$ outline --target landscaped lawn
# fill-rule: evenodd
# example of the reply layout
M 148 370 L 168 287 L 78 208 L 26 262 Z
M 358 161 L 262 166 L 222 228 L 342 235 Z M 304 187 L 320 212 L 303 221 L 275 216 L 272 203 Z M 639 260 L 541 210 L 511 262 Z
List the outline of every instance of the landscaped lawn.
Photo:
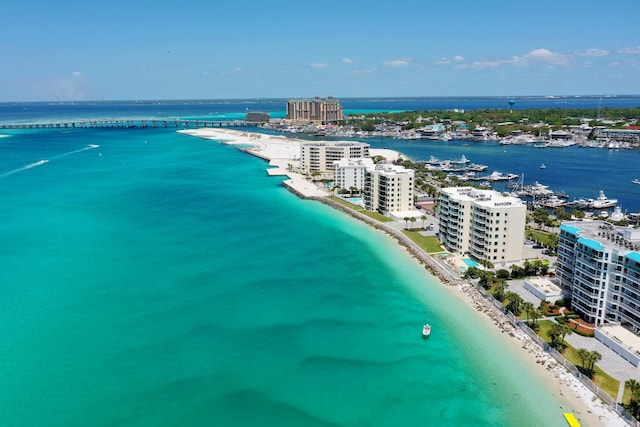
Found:
M 595 375 L 592 381 L 599 387 L 604 390 L 610 395 L 615 398 L 617 397 L 618 390 L 620 382 L 606 373 L 595 364 Z M 577 353 L 578 350 L 565 341 L 566 348 L 562 355 L 570 362 L 577 367 L 582 367 L 582 362 Z M 549 344 L 551 339 L 547 336 L 547 332 L 555 322 L 550 320 L 540 320 L 538 322 L 539 328 L 537 332 L 539 336 L 543 338 Z
M 385 216 L 377 212 L 368 211 L 363 208 L 359 205 L 351 203 L 343 199 L 333 196 L 328 197 L 333 201 L 362 214 L 367 216 L 380 222 L 390 222 L 394 220 Z
M 425 249 L 428 254 L 444 252 L 445 250 L 442 246 L 438 239 L 434 236 L 425 236 L 419 233 L 419 232 L 403 230 L 403 233 L 419 246 L 424 249 Z

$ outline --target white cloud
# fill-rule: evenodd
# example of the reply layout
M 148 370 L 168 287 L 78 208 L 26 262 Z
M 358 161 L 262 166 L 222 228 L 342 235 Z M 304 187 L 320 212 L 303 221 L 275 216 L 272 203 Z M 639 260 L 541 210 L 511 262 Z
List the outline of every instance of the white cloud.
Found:
M 633 46 L 635 47 L 631 47 L 618 49 L 618 53 L 625 54 L 640 54 L 640 46 Z
M 355 75 L 370 74 L 375 72 L 376 70 L 375 66 L 374 68 L 356 70 L 350 71 L 349 74 Z
M 328 66 L 328 64 L 324 63 L 313 63 L 309 65 L 313 68 L 324 68 Z
M 342 61 L 343 63 L 347 64 L 351 64 L 354 62 L 351 59 L 347 58 L 343 58 Z
M 237 72 L 242 72 L 243 70 L 243 68 L 241 67 L 236 67 L 232 69 Z
M 506 62 L 503 60 L 497 60 L 483 59 L 485 60 L 472 61 L 474 62 L 457 65 L 456 64 L 455 68 L 462 69 L 475 69 L 496 68 Z
M 607 50 L 600 49 L 594 48 L 590 49 L 588 49 L 583 51 L 579 51 L 575 53 L 577 56 L 598 57 L 608 56 L 611 53 Z
M 527 66 L 533 63 L 543 63 L 555 65 L 560 65 L 568 63 L 568 56 L 563 54 L 551 52 L 551 51 L 547 49 L 542 48 L 533 50 L 527 53 L 521 57 L 514 57 L 514 65 L 523 65 Z
M 383 66 L 394 67 L 405 67 L 410 65 L 411 59 L 407 58 L 403 58 L 405 59 L 399 59 L 385 62 Z
M 454 60 L 457 61 L 463 61 L 464 59 L 464 57 L 460 55 L 456 55 L 455 57 L 454 55 Z
M 449 58 L 443 57 L 435 61 L 434 64 L 439 65 L 446 65 L 451 63 L 452 62 L 448 59 Z

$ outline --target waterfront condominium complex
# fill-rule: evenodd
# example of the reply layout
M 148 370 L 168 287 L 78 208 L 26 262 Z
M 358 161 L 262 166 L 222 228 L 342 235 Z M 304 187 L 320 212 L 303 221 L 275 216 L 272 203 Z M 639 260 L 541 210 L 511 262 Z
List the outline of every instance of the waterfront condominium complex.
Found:
M 364 189 L 366 173 L 367 169 L 374 168 L 374 161 L 370 158 L 345 158 L 334 162 L 334 186 L 338 188 L 347 190 L 356 189 L 360 191 Z
M 286 119 L 298 122 L 306 122 L 318 124 L 335 123 L 343 120 L 343 115 L 342 108 L 339 101 L 331 97 L 325 98 L 317 97 L 313 99 L 291 99 L 286 102 Z
M 334 162 L 342 159 L 359 158 L 369 158 L 369 144 L 358 142 L 325 142 L 311 142 L 301 143 L 300 150 L 300 168 L 302 173 L 307 174 L 319 173 L 320 174 L 333 174 L 334 170 Z
M 571 308 L 589 322 L 599 325 L 609 322 L 619 323 L 636 334 L 640 333 L 640 230 L 614 226 L 601 221 L 572 221 L 563 223 L 560 228 L 556 274 L 556 280 L 562 287 L 571 291 Z
M 363 196 L 365 209 L 378 212 L 385 215 L 400 212 L 406 212 L 414 210 L 414 170 L 405 168 L 399 165 L 385 164 L 379 164 L 367 169 L 365 177 L 365 186 Z
M 518 198 L 510 196 L 504 196 L 500 193 L 492 190 L 481 190 L 470 187 L 452 187 L 441 189 L 440 203 L 439 236 L 442 243 L 447 250 L 462 255 L 469 255 L 478 260 L 486 260 L 495 264 L 518 263 L 522 258 L 526 217 L 526 205 Z

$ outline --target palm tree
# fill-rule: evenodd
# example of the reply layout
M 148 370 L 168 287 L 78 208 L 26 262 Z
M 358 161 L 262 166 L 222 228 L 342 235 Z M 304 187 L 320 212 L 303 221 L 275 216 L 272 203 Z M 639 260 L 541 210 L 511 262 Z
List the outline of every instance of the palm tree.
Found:
M 625 405 L 627 409 L 633 416 L 637 418 L 640 414 L 640 383 L 634 379 L 630 379 L 625 381 L 625 388 L 630 388 L 631 395 L 629 403 Z
M 632 397 L 636 399 L 636 400 L 640 400 L 640 382 L 634 379 L 629 379 L 625 381 L 625 387 L 630 389 L 630 390 Z
M 424 228 L 424 223 L 427 218 L 425 215 L 423 215 L 419 218 L 422 220 L 422 228 Z
M 534 325 L 535 326 L 537 326 L 537 320 L 541 318 L 542 317 L 542 313 L 540 309 L 536 308 L 531 312 L 531 318 Z
M 595 373 L 594 369 L 595 363 L 599 362 L 602 358 L 602 355 L 598 352 L 594 350 L 590 352 L 588 359 L 589 367 L 589 371 L 592 375 Z
M 405 228 L 408 228 L 408 222 L 410 218 L 409 217 L 405 217 L 403 218 L 405 221 Z
M 518 294 L 510 291 L 506 293 L 506 297 L 508 301 L 506 308 L 510 311 L 515 315 L 518 315 L 520 312 L 520 307 L 523 301 L 522 297 Z
M 588 358 L 590 353 L 587 349 L 581 348 L 577 350 L 577 355 L 580 359 L 582 364 L 583 371 L 587 371 L 587 366 L 586 366 Z
M 562 340 L 561 344 L 564 345 L 565 344 L 564 341 L 565 336 L 570 335 L 574 332 L 573 331 L 569 326 L 565 324 L 561 324 L 561 331 L 560 335 L 562 339 Z
M 547 332 L 548 337 L 551 339 L 551 346 L 558 349 L 560 342 L 557 340 L 566 333 L 564 330 L 565 325 L 560 324 L 558 323 L 554 323 Z
M 528 325 L 529 321 L 529 317 L 531 312 L 535 309 L 532 302 L 526 301 L 521 304 L 521 308 L 526 314 L 526 322 Z
M 408 220 L 412 223 L 412 230 L 413 228 L 413 224 L 418 220 L 414 217 L 412 217 Z

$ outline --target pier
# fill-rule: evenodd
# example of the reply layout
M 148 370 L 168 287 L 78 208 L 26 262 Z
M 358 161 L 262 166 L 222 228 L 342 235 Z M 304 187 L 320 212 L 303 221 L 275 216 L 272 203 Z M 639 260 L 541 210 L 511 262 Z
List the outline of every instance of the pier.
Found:
M 103 128 L 123 128 L 127 129 L 136 128 L 185 128 L 216 127 L 220 128 L 227 127 L 241 127 L 254 126 L 258 123 L 249 122 L 241 120 L 229 121 L 195 120 L 189 120 L 173 119 L 169 120 L 155 119 L 88 119 L 84 120 L 61 121 L 47 122 L 21 123 L 0 123 L 0 129 L 80 129 Z

